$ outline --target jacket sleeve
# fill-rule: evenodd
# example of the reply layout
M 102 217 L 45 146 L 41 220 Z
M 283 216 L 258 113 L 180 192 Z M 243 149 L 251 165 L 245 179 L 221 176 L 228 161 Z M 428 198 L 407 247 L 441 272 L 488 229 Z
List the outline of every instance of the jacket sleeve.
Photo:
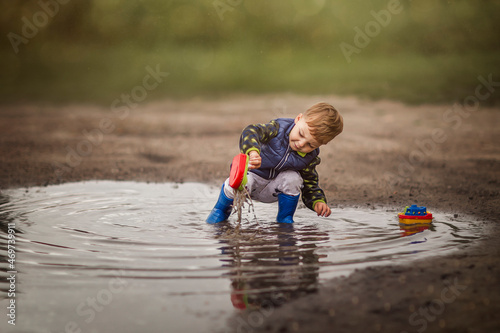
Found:
M 316 170 L 316 166 L 321 163 L 321 159 L 317 156 L 311 162 L 307 167 L 299 171 L 300 174 L 303 179 L 302 198 L 303 202 L 309 209 L 314 210 L 314 205 L 318 202 L 322 202 L 326 203 L 326 197 L 323 190 L 318 186 L 319 178 L 318 174 Z
M 254 150 L 260 153 L 261 145 L 268 142 L 273 138 L 277 136 L 279 128 L 279 124 L 274 119 L 268 123 L 264 124 L 255 124 L 247 126 L 243 131 L 241 135 L 240 140 L 239 146 L 242 153 L 247 154 L 251 151 Z

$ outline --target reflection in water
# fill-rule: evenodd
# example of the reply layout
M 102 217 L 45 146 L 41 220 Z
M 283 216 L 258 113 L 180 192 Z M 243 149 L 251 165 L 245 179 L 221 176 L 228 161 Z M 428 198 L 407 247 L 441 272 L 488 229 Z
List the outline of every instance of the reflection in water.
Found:
M 237 232 L 230 223 L 222 223 L 217 228 L 218 233 L 217 237 L 223 245 L 220 249 L 225 257 L 223 267 L 231 268 L 227 274 L 231 281 L 231 302 L 236 309 L 253 309 L 270 305 L 277 306 L 294 299 L 317 290 L 320 264 L 319 260 L 321 256 L 314 252 L 317 248 L 315 241 L 328 241 L 328 234 L 320 231 L 313 226 L 301 226 L 297 231 L 292 224 L 276 224 L 261 230 L 258 225 L 244 226 Z
M 422 224 L 408 225 L 400 224 L 401 236 L 406 237 L 406 236 L 410 236 L 424 231 L 430 229 L 428 230 L 434 231 L 434 228 L 432 224 Z

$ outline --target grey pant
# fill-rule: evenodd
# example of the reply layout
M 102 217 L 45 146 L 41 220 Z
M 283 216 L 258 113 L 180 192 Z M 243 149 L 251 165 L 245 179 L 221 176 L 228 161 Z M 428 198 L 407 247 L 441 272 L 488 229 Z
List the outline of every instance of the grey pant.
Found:
M 299 195 L 303 184 L 303 179 L 297 171 L 291 170 L 281 171 L 274 179 L 266 179 L 259 176 L 252 172 L 248 172 L 247 177 L 247 183 L 245 187 L 249 193 L 252 199 L 266 203 L 276 202 L 278 199 L 277 194 L 282 193 L 293 196 Z M 233 199 L 234 197 L 234 189 L 229 186 L 229 177 L 224 184 L 224 193 L 228 198 Z

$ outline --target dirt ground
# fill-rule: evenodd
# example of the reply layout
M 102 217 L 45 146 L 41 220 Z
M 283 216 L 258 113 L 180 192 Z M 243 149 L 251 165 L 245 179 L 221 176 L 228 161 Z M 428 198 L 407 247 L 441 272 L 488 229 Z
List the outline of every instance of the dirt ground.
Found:
M 266 122 L 276 117 L 293 117 L 315 102 L 326 101 L 336 106 L 344 117 L 344 133 L 321 149 L 320 184 L 325 190 L 334 214 L 337 207 L 352 206 L 401 208 L 412 203 L 428 206 L 429 210 L 471 216 L 484 227 L 484 238 L 474 246 L 447 256 L 436 253 L 430 258 L 406 265 L 368 268 L 328 282 L 317 293 L 292 302 L 274 310 L 264 323 L 251 327 L 251 331 L 280 332 L 500 332 L 500 255 L 498 219 L 500 170 L 500 109 L 479 108 L 462 109 L 446 105 L 410 106 L 388 101 L 371 102 L 347 97 L 324 96 L 267 95 L 263 96 L 239 96 L 217 100 L 170 100 L 120 108 L 73 105 L 61 107 L 25 104 L 0 107 L 0 188 L 56 184 L 63 182 L 98 179 L 129 180 L 157 182 L 199 181 L 218 185 L 227 177 L 230 160 L 238 151 L 238 138 L 243 127 L 250 123 Z

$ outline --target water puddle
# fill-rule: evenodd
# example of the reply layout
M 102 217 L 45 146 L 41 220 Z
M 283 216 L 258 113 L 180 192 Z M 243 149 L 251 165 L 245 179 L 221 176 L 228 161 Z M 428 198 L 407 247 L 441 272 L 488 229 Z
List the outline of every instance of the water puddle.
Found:
M 254 309 L 270 304 L 278 305 L 316 290 L 323 281 L 369 265 L 407 262 L 411 260 L 445 254 L 469 244 L 479 237 L 479 228 L 466 219 L 433 212 L 435 219 L 433 225 L 426 229 L 404 230 L 399 227 L 396 211 L 361 209 L 334 209 L 330 218 L 319 218 L 307 208 L 298 208 L 294 225 L 281 225 L 274 222 L 278 205 L 254 202 L 256 221 L 251 214 L 245 214 L 241 229 L 236 233 L 236 217 L 232 216 L 229 222 L 211 226 L 203 222 L 217 199 L 220 188 L 195 183 L 169 184 L 99 181 L 5 191 L 0 198 L 0 271 L 1 307 L 5 313 L 9 300 L 7 241 L 9 229 L 15 230 L 16 326 L 8 325 L 3 312 L 0 331 L 18 332 L 35 331 L 61 332 L 201 332 L 230 331 L 227 321 L 242 309 Z

